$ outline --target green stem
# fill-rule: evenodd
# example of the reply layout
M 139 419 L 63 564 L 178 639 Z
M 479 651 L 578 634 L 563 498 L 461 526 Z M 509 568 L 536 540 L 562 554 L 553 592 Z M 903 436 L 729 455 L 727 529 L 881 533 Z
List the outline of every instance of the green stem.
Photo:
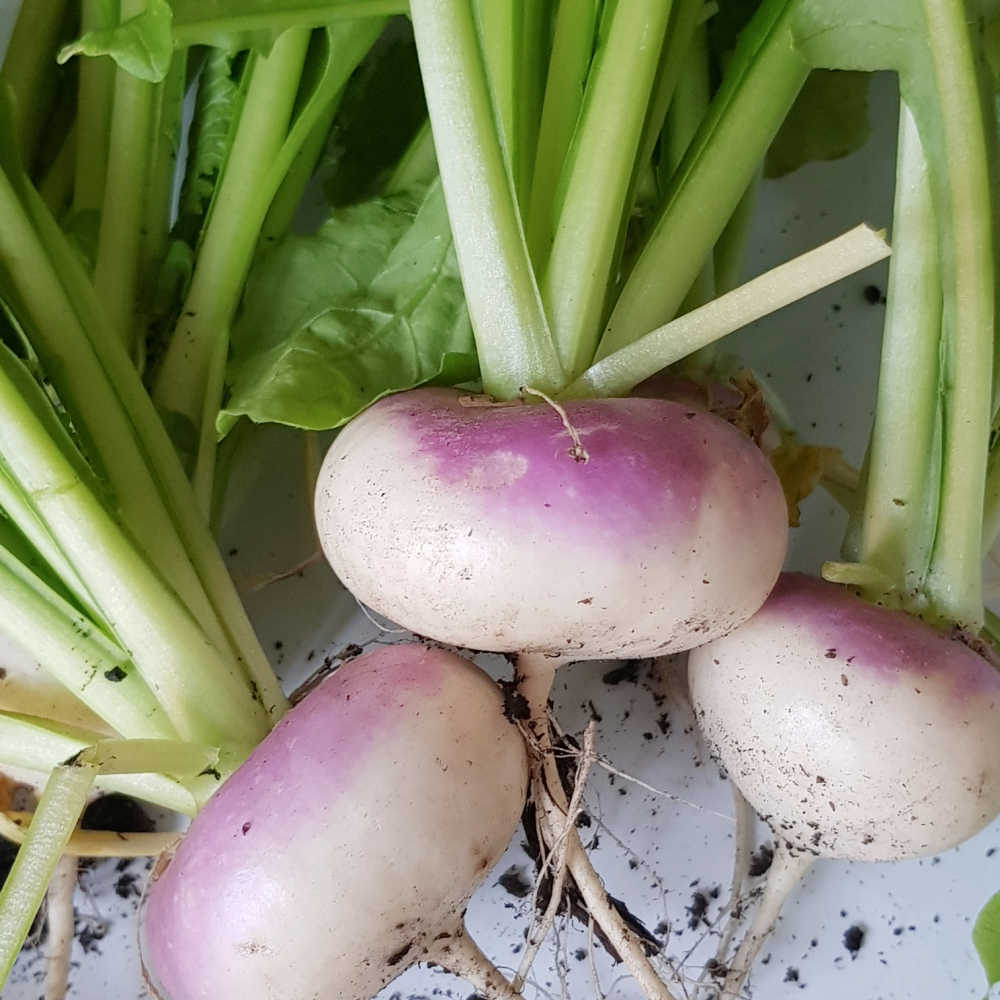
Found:
M 4 472 L 0 470 L 0 508 L 17 528 L 20 533 L 49 568 L 78 606 L 93 618 L 99 618 L 100 613 L 91 596 L 62 551 L 51 536 L 29 500 L 17 484 Z
M 48 112 L 55 94 L 55 55 L 67 7 L 67 0 L 26 0 L 22 3 L 0 70 L 0 81 L 11 86 L 16 104 L 16 131 L 19 157 L 29 168 L 33 163 L 42 130 L 48 118 Z
M 177 735 L 148 687 L 133 667 L 127 654 L 101 632 L 91 620 L 77 611 L 0 545 L 0 627 L 58 681 L 118 732 L 130 738 L 148 737 L 170 739 Z
M 673 113 L 678 101 L 687 103 L 687 99 L 677 93 L 686 77 L 693 74 L 698 77 L 707 72 L 707 62 L 693 61 L 691 51 L 693 44 L 697 45 L 696 33 L 704 34 L 704 28 L 699 26 L 705 8 L 702 0 L 674 0 L 666 38 L 641 140 L 638 162 L 644 164 L 650 162 L 669 110 Z M 668 163 L 669 175 L 679 166 L 680 159 Z M 707 59 L 707 53 L 698 51 L 698 60 Z M 693 129 L 684 145 L 685 151 L 694 133 Z M 706 92 L 702 118 L 708 103 Z M 665 159 L 661 157 L 661 165 L 666 166 Z M 689 82 L 683 87 L 690 92 Z M 700 125 L 701 117 L 695 123 Z
M 99 453 L 116 478 L 112 480 L 120 498 L 145 483 L 157 508 L 165 507 L 174 526 L 166 525 L 166 537 L 139 535 L 149 552 L 158 552 L 178 536 L 200 584 L 198 592 L 181 592 L 188 606 L 200 607 L 200 587 L 208 596 L 212 613 L 220 623 L 208 628 L 209 635 L 222 628 L 273 721 L 281 716 L 288 704 L 255 634 L 207 524 L 200 511 L 172 443 L 120 339 L 104 317 L 99 300 L 77 256 L 29 186 L 25 190 L 32 218 L 47 255 L 33 261 L 38 274 L 51 263 L 62 281 L 72 310 L 67 326 L 48 320 L 35 331 L 36 348 L 46 336 L 47 346 L 55 359 L 78 355 L 86 361 L 87 351 L 94 351 L 114 392 L 102 394 L 103 374 L 94 384 L 90 366 L 62 364 L 48 370 L 62 401 L 73 398 L 80 404 L 73 414 L 77 428 L 91 430 L 91 440 L 108 444 L 103 434 L 122 417 L 130 423 L 141 448 L 143 464 L 135 468 L 126 462 L 127 454 L 114 447 Z M 63 301 L 58 285 L 53 287 L 58 301 Z M 0 173 L 0 197 L 3 193 L 3 177 Z M 0 245 L 6 231 L 0 228 Z M 177 589 L 178 580 L 169 580 Z
M 176 52 L 163 85 L 156 87 L 151 146 L 148 155 L 148 190 L 144 200 L 140 234 L 138 276 L 138 322 L 134 325 L 139 341 L 136 345 L 136 356 L 145 359 L 146 321 L 156 296 L 161 267 L 167 252 L 169 242 L 173 184 L 180 141 L 181 122 L 186 76 L 187 52 Z
M 429 184 L 438 172 L 433 138 L 428 121 L 419 130 L 393 171 L 385 186 L 384 194 L 398 193 L 419 185 Z
M 707 34 L 704 25 L 698 25 L 693 31 L 689 47 L 683 54 L 681 71 L 664 129 L 661 165 L 664 177 L 671 177 L 678 169 L 708 110 L 711 99 Z M 714 259 L 711 249 L 680 307 L 682 314 L 711 300 L 715 293 Z M 703 364 L 710 358 L 703 350 L 691 363 L 697 366 Z
M 622 216 L 626 208 L 636 158 L 671 8 L 661 0 L 633 0 L 616 6 L 590 72 L 580 120 L 568 158 L 565 195 L 557 219 L 553 246 L 540 284 L 564 370 L 572 377 L 580 373 L 592 359 L 601 330 Z
M 682 55 L 679 76 L 664 127 L 662 164 L 663 176 L 668 179 L 680 168 L 684 157 L 707 114 L 711 98 L 709 74 L 707 32 L 704 25 L 698 25 L 692 31 L 689 45 Z
M 58 153 L 41 178 L 38 185 L 39 194 L 55 217 L 61 217 L 69 205 L 72 195 L 74 162 L 77 143 L 77 129 L 75 123 L 66 134 Z
M 80 728 L 67 726 L 33 716 L 0 711 L 0 766 L 20 768 L 45 773 L 103 739 L 103 735 Z M 197 805 L 193 795 L 183 784 L 162 774 L 146 774 L 98 776 L 97 785 L 108 791 L 117 791 L 189 816 L 195 815 Z
M 994 450 L 989 457 L 985 494 L 982 547 L 984 556 L 990 552 L 1000 535 L 1000 452 Z
M 261 228 L 259 243 L 261 250 L 281 239 L 290 231 L 304 192 L 321 156 L 343 95 L 343 90 L 327 106 L 294 158 L 288 172 L 273 199 Z
M 345 20 L 408 14 L 408 0 L 301 0 L 295 5 L 284 2 L 276 10 L 273 0 L 242 0 L 239 4 L 226 2 L 223 14 L 217 4 L 207 4 L 202 0 L 171 0 L 173 14 L 172 29 L 176 47 L 186 47 L 200 44 L 217 45 L 228 35 L 261 31 L 281 31 L 300 28 L 317 28 Z
M 714 249 L 713 266 L 716 293 L 726 292 L 738 286 L 743 278 L 744 261 L 746 246 L 755 209 L 760 176 L 759 171 L 754 177 L 726 225 Z
M 175 590 L 213 639 L 224 644 L 222 630 L 148 469 L 130 421 L 116 395 L 115 386 L 122 384 L 95 354 L 63 283 L 81 265 L 67 246 L 62 260 L 54 263 L 6 176 L 0 171 L 0 205 L 5 226 L 0 227 L 0 265 L 5 266 L 27 309 L 32 342 L 86 445 L 109 480 L 122 518 L 155 567 Z M 35 218 L 50 218 L 39 203 Z M 123 347 L 113 331 L 109 335 Z M 83 282 L 93 291 L 84 275 Z
M 0 458 L 10 474 L 31 498 L 36 510 L 72 565 L 182 737 L 216 745 L 252 746 L 268 729 L 261 706 L 253 699 L 235 663 L 219 653 L 171 589 L 147 563 L 89 488 L 47 430 L 6 370 L 0 366 Z
M 371 19 L 358 23 L 346 23 L 326 30 L 337 59 L 289 130 L 289 126 L 309 43 L 309 32 L 299 28 L 282 35 L 267 58 L 256 61 L 224 175 L 217 188 L 188 295 L 154 385 L 153 396 L 161 408 L 187 418 L 198 431 L 199 446 L 194 478 L 197 500 L 206 517 L 210 511 L 217 439 L 214 425 L 222 399 L 229 329 L 267 212 L 297 154 L 354 69 L 382 31 L 384 21 Z
M 130 354 L 134 349 L 136 329 L 135 314 L 137 306 L 143 223 L 149 182 L 150 150 L 154 140 L 153 128 L 160 85 L 148 83 L 119 68 L 115 74 L 109 138 L 106 178 L 93 283 L 109 317 Z M 145 0 L 121 0 L 121 19 L 125 20 L 145 10 Z
M 871 438 L 861 531 L 859 561 L 879 568 L 906 603 L 921 592 L 930 561 L 937 510 L 940 462 L 939 353 L 941 330 L 941 284 L 937 227 L 928 166 L 914 119 L 905 102 L 900 104 L 895 197 L 887 305 L 875 421 Z
M 516 179 L 519 175 L 520 153 L 518 119 L 520 113 L 518 88 L 519 64 L 524 55 L 519 47 L 521 7 L 520 0 L 471 0 L 477 24 L 479 41 L 492 100 L 494 117 L 511 174 Z
M 647 334 L 628 346 L 595 363 L 563 392 L 562 398 L 588 398 L 626 395 L 639 383 L 693 352 L 766 315 L 887 257 L 890 251 L 881 235 L 862 225 L 823 245 L 775 268 L 737 288 Z
M 747 189 L 769 145 L 808 75 L 809 67 L 793 46 L 789 21 L 797 5 L 793 0 L 767 0 L 742 34 L 729 69 L 701 127 L 673 181 L 660 216 L 620 294 L 596 354 L 598 361 L 673 317 L 711 249 Z
M 539 133 L 548 64 L 553 2 L 549 0 L 522 0 L 519 5 L 521 30 L 517 45 L 519 57 L 516 61 L 518 71 L 517 90 L 517 131 L 516 144 L 518 151 L 514 177 L 522 218 L 526 218 L 531 199 L 531 186 L 539 139 Z
M 99 213 L 103 205 L 110 139 L 112 108 L 115 86 L 115 64 L 109 56 L 81 58 L 78 62 L 78 85 L 77 118 L 79 135 L 76 149 L 73 211 Z M 94 30 L 108 29 L 118 23 L 118 5 L 104 0 L 81 0 L 81 34 Z
M 558 4 L 555 27 L 542 108 L 538 142 L 531 187 L 530 207 L 527 218 L 528 246 L 536 268 L 541 269 L 547 261 L 554 237 L 557 188 L 579 116 L 594 46 L 600 5 L 598 0 L 577 0 Z
M 512 399 L 526 383 L 544 391 L 556 390 L 563 382 L 562 370 L 534 278 L 510 177 L 494 121 L 489 91 L 472 15 L 466 0 L 412 0 L 411 14 L 446 201 L 486 391 L 499 399 Z
M 934 76 L 941 112 L 946 180 L 939 211 L 948 213 L 952 221 L 942 251 L 944 301 L 943 423 L 941 500 L 927 589 L 934 608 L 949 620 L 975 630 L 982 624 L 982 518 L 986 473 L 986 444 L 990 434 L 994 323 L 994 255 L 990 176 L 988 167 L 985 116 L 964 4 L 959 0 L 923 0 L 931 51 L 931 66 L 926 70 Z
M 43 899 L 53 872 L 81 816 L 98 769 L 95 765 L 82 764 L 56 767 L 52 772 L 13 865 L 0 893 L 0 983 L 5 983 Z

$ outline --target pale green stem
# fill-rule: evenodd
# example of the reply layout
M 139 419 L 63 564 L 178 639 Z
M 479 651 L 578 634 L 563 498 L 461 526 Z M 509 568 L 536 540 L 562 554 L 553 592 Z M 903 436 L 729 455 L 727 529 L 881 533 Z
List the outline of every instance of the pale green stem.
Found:
M 207 524 L 197 506 L 188 481 L 172 443 L 120 339 L 108 323 L 93 288 L 77 256 L 40 200 L 29 187 L 26 192 L 32 222 L 48 256 L 35 262 L 35 271 L 54 266 L 69 298 L 65 299 L 56 285 L 57 303 L 68 303 L 79 318 L 78 322 L 70 313 L 68 327 L 48 320 L 34 332 L 37 349 L 47 337 L 46 347 L 57 358 L 94 351 L 104 372 L 95 383 L 90 364 L 57 366 L 48 370 L 62 400 L 76 399 L 80 408 L 73 415 L 78 429 L 88 429 L 112 475 L 119 501 L 134 490 L 151 489 L 156 507 L 165 506 L 175 527 L 167 526 L 166 536 L 149 537 L 132 527 L 136 537 L 142 538 L 148 550 L 161 549 L 178 535 L 186 552 L 185 564 L 194 564 L 200 590 L 184 593 L 185 602 L 199 607 L 201 585 L 208 595 L 217 624 L 206 626 L 210 635 L 222 627 L 273 721 L 281 716 L 288 704 L 255 634 Z M 128 455 L 103 436 L 121 417 L 130 422 L 141 447 L 144 464 L 132 469 L 125 460 Z M 113 384 L 114 392 L 108 395 L 99 390 Z M 141 525 L 142 507 L 137 505 L 135 512 Z M 7 230 L 0 228 L 0 245 Z M 0 174 L 0 196 L 5 180 Z
M 118 732 L 127 737 L 176 738 L 176 732 L 125 652 L 101 632 L 93 622 L 78 612 L 0 545 L 0 628 L 65 687 Z
M 55 92 L 55 53 L 67 5 L 66 0 L 23 0 L 0 70 L 0 81 L 11 86 L 16 106 L 16 129 L 19 156 L 28 169 L 32 166 L 40 135 L 48 118 L 49 104 Z
M 860 561 L 877 567 L 904 597 L 919 595 L 928 569 L 936 520 L 941 452 L 938 391 L 941 326 L 941 280 L 936 219 L 928 167 L 914 120 L 906 103 L 901 101 L 892 239 L 895 250 L 891 259 L 876 412 L 871 442 L 861 528 Z
M 217 440 L 215 422 L 222 397 L 230 326 L 266 214 L 294 160 L 331 101 L 335 101 L 349 75 L 380 34 L 384 22 L 374 18 L 357 24 L 348 23 L 328 29 L 337 33 L 338 62 L 289 129 L 310 35 L 303 28 L 285 32 L 267 58 L 256 61 L 224 176 L 219 182 L 198 256 L 198 261 L 182 312 L 154 385 L 153 394 L 161 408 L 187 418 L 198 431 L 199 448 L 194 477 L 197 500 L 206 517 L 210 512 Z
M 498 399 L 514 399 L 525 384 L 553 392 L 563 384 L 563 375 L 531 266 L 510 176 L 492 114 L 490 94 L 472 15 L 466 0 L 411 0 L 411 14 L 441 176 L 468 307 L 474 329 L 485 390 Z
M 980 90 L 964 4 L 959 0 L 923 0 L 932 52 L 928 72 L 933 74 L 940 100 L 947 181 L 939 210 L 948 212 L 952 220 L 950 245 L 943 247 L 942 264 L 944 296 L 943 423 L 941 499 L 934 548 L 926 588 L 934 608 L 947 619 L 974 630 L 982 625 L 982 586 L 981 571 L 983 502 L 986 480 L 986 443 L 990 434 L 995 299 L 992 215 L 987 209 L 992 197 Z
M 576 377 L 591 360 L 600 334 L 622 216 L 626 208 L 632 176 L 671 7 L 662 0 L 634 0 L 618 5 L 590 72 L 581 117 L 569 154 L 566 190 L 556 222 L 554 243 L 541 281 L 541 291 L 566 375 Z
M 172 0 L 173 20 L 172 29 L 176 47 L 185 47 L 201 44 L 217 45 L 225 36 L 235 32 L 269 31 L 321 27 L 348 20 L 408 14 L 408 0 L 303 0 L 293 9 L 283 7 L 276 11 L 271 0 L 247 0 L 233 10 L 200 0 Z
M 4 226 L 0 227 L 0 262 L 7 268 L 30 316 L 33 344 L 71 414 L 82 437 L 110 481 L 121 516 L 153 564 L 198 619 L 210 636 L 224 644 L 223 632 L 146 467 L 145 460 L 131 424 L 116 395 L 122 384 L 97 357 L 63 284 L 81 264 L 67 245 L 63 254 L 64 268 L 51 260 L 40 237 L 4 174 L 0 171 L 0 203 L 3 207 Z M 41 203 L 35 220 L 50 218 Z M 122 342 L 111 332 L 120 350 Z M 93 293 L 85 275 L 82 280 Z
M 154 139 L 153 131 L 158 85 L 141 80 L 118 67 L 115 76 L 109 138 L 107 169 L 94 276 L 95 288 L 104 305 L 109 320 L 115 328 L 129 352 L 133 352 L 135 336 L 135 311 L 138 303 L 143 221 L 149 181 L 150 149 Z M 145 0 L 121 0 L 121 19 L 125 20 L 145 10 Z
M 82 764 L 56 767 L 52 772 L 15 860 L 0 893 L 0 984 L 5 983 L 43 899 L 54 870 L 80 818 L 98 770 L 95 765 Z
M 623 287 L 595 356 L 598 361 L 672 318 L 754 176 L 765 153 L 808 75 L 809 67 L 793 46 L 789 21 L 797 5 L 793 0 L 766 0 L 744 32 L 729 69 L 704 122 L 675 177 L 658 220 Z
M 268 245 L 282 239 L 290 230 L 304 192 L 320 158 L 341 102 L 343 90 L 327 106 L 296 155 L 269 208 L 260 232 L 259 249 L 266 250 Z
M 73 185 L 73 173 L 78 131 L 75 123 L 67 133 L 57 155 L 40 180 L 38 187 L 39 193 L 54 216 L 61 217 L 70 203 Z
M 531 257 L 538 270 L 544 266 L 552 246 L 557 205 L 557 189 L 579 115 L 594 46 L 600 5 L 598 0 L 576 0 L 558 3 L 555 27 L 542 108 L 537 149 L 531 186 L 530 208 L 526 226 Z
M 420 129 L 397 164 L 385 186 L 385 194 L 398 193 L 419 185 L 429 184 L 438 172 L 433 138 L 428 121 Z
M 880 235 L 866 226 L 859 227 L 764 274 L 659 328 L 593 365 L 561 394 L 563 398 L 577 398 L 623 396 L 642 381 L 691 353 L 760 318 L 889 256 L 889 248 Z
M 28 498 L 0 465 L 0 507 L 41 557 L 80 607 L 93 617 L 101 615 L 98 608 L 74 569 L 50 534 Z
M 519 162 L 520 154 L 518 128 L 519 105 L 518 82 L 520 61 L 524 54 L 519 51 L 520 24 L 522 0 L 472 0 L 493 106 L 493 112 L 510 171 L 514 179 L 519 176 Z
M 115 66 L 110 56 L 84 57 L 78 60 L 78 80 L 77 117 L 79 136 L 76 148 L 73 212 L 99 212 L 103 206 L 109 147 L 112 107 L 115 85 Z M 81 0 L 81 34 L 89 31 L 111 28 L 118 20 L 117 4 L 101 0 Z
M 218 745 L 252 746 L 268 729 L 261 706 L 251 696 L 236 663 L 214 647 L 177 597 L 133 546 L 116 521 L 111 517 L 43 426 L 6 371 L 0 368 L 0 456 L 22 489 L 31 496 L 36 510 L 80 577 L 182 737 Z
M 0 766 L 20 768 L 45 774 L 86 748 L 99 742 L 104 736 L 81 728 L 67 726 L 32 716 L 0 711 Z M 192 794 L 183 784 L 162 774 L 150 774 L 98 776 L 97 785 L 104 790 L 120 792 L 189 816 L 196 812 L 197 804 Z
M 537 149 L 549 54 L 553 0 L 523 0 L 520 4 L 520 34 L 518 45 L 517 138 L 516 143 L 518 154 L 516 163 L 515 184 L 522 220 L 526 219 L 531 197 L 531 186 Z

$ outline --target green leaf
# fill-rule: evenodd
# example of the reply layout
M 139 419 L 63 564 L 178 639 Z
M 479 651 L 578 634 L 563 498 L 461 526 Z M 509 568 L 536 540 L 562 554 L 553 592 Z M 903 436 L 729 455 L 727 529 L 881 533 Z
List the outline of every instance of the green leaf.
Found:
M 980 912 L 973 927 L 972 936 L 973 943 L 983 967 L 990 987 L 1000 981 L 1000 893 L 997 893 L 988 901 Z
M 764 175 L 775 179 L 791 172 L 808 162 L 838 159 L 858 149 L 866 142 L 870 132 L 868 113 L 869 74 L 860 72 L 817 70 L 811 74 L 771 146 L 765 160 Z
M 240 416 L 316 430 L 340 426 L 379 397 L 434 380 L 455 384 L 477 376 L 474 345 L 440 184 L 435 181 L 422 199 L 409 192 L 336 210 L 313 236 L 288 238 L 258 263 L 249 280 L 242 316 L 233 330 L 233 357 L 229 371 L 232 393 L 217 425 L 224 434 Z
M 212 47 L 208 52 L 199 77 L 197 99 L 189 133 L 189 152 L 180 196 L 178 220 L 174 232 L 193 248 L 196 243 L 218 179 L 221 174 L 231 147 L 249 75 L 245 70 L 247 59 L 232 51 Z
M 76 55 L 96 56 L 110 55 L 123 70 L 145 81 L 159 82 L 164 79 L 169 68 L 174 46 L 172 29 L 173 13 L 168 0 L 147 0 L 146 9 L 140 14 L 126 20 L 115 28 L 92 30 L 61 49 L 58 55 L 60 65 Z

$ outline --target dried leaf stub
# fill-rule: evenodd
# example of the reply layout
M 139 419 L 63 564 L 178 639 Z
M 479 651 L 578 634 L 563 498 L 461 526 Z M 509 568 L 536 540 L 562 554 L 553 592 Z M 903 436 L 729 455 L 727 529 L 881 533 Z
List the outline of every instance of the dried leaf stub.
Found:
M 750 369 L 739 369 L 724 382 L 709 375 L 679 374 L 667 370 L 646 380 L 633 390 L 632 396 L 667 399 L 701 410 L 706 410 L 730 423 L 759 445 L 771 421 L 762 391 Z
M 794 527 L 800 524 L 800 502 L 809 496 L 825 477 L 842 467 L 844 463 L 840 449 L 833 447 L 802 444 L 789 436 L 772 452 L 769 457 L 782 485 L 788 509 L 789 524 Z

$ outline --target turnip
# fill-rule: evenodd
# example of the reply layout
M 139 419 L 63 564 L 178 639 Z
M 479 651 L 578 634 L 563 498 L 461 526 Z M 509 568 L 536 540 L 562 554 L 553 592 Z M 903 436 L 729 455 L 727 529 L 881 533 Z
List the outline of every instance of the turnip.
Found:
M 440 649 L 408 644 L 387 647 L 362 656 L 339 669 L 290 711 L 197 817 L 173 858 L 168 860 L 149 886 L 141 930 L 143 962 L 158 995 L 166 1000 L 272 1000 L 323 997 L 366 1000 L 414 962 L 434 962 L 467 977 L 487 997 L 516 996 L 465 935 L 461 919 L 469 897 L 506 848 L 523 808 L 527 782 L 527 758 L 522 738 L 505 716 L 499 690 L 482 671 L 463 658 Z
M 563 416 L 544 403 L 483 406 L 451 389 L 424 389 L 381 400 L 340 433 L 324 460 L 317 487 L 316 520 L 325 555 L 343 583 L 364 603 L 419 634 L 472 649 L 538 653 L 564 659 L 665 655 L 723 635 L 756 611 L 779 573 L 786 547 L 786 509 L 780 484 L 765 457 L 750 439 L 708 412 L 665 400 L 613 399 L 566 403 Z
M 1000 672 L 978 649 L 903 612 L 871 605 L 842 587 L 797 574 L 784 574 L 761 611 L 732 634 L 692 651 L 688 658 L 691 696 L 700 727 L 715 757 L 775 834 L 775 856 L 765 894 L 746 938 L 732 962 L 724 988 L 737 991 L 783 900 L 815 858 L 879 861 L 918 857 L 940 852 L 972 836 L 1000 811 Z

